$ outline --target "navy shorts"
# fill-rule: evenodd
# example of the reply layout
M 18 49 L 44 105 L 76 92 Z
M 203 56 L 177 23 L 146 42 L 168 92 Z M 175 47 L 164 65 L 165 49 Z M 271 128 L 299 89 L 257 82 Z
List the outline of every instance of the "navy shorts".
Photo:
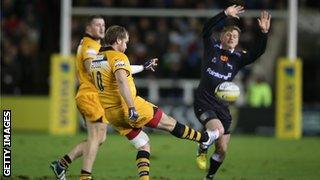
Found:
M 210 119 L 219 119 L 221 122 L 223 126 L 225 131 L 224 134 L 230 134 L 230 129 L 232 118 L 227 104 L 222 103 L 217 100 L 210 101 L 210 103 L 196 99 L 194 103 L 194 111 L 197 118 L 204 127 Z

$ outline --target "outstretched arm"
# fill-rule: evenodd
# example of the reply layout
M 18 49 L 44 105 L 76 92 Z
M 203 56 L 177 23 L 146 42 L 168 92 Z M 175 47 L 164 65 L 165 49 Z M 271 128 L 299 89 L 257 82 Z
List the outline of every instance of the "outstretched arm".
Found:
M 257 59 L 265 52 L 267 43 L 268 35 L 267 37 L 268 30 L 269 32 L 271 18 L 271 14 L 266 11 L 262 11 L 260 15 L 260 18 L 258 18 L 258 23 L 261 30 L 261 31 L 258 36 L 258 38 L 255 43 L 255 44 L 252 49 L 249 50 L 248 54 L 245 55 L 244 62 L 243 60 L 244 65 L 249 64 L 253 62 Z
M 136 74 L 142 72 L 144 69 L 143 65 L 130 65 L 132 73 L 132 74 Z
M 145 62 L 144 65 L 131 65 L 132 74 L 134 74 L 142 72 L 144 70 L 148 70 L 155 71 L 155 67 L 159 64 L 157 64 L 158 58 L 154 58 L 152 59 L 151 59 Z

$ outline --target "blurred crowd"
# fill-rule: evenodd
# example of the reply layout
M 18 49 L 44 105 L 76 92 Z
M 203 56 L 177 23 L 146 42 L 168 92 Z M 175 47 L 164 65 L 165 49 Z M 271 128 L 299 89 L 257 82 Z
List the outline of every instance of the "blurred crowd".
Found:
M 139 18 L 125 17 L 106 17 L 107 26 L 115 24 L 123 25 L 128 29 L 130 37 L 130 41 L 126 52 L 132 64 L 143 64 L 148 58 L 158 57 L 160 61 L 158 69 L 155 73 L 148 73 L 148 76 L 152 77 L 153 76 L 167 78 L 199 78 L 200 72 L 200 66 L 202 55 L 202 43 L 201 36 L 202 26 L 206 19 L 202 18 L 174 18 L 152 17 L 143 17 Z M 241 36 L 239 49 L 249 49 L 249 44 L 253 42 L 256 36 L 256 32 L 258 32 L 257 25 L 254 18 L 247 18 L 240 22 L 231 20 L 226 23 L 240 25 L 241 27 L 245 27 Z M 84 25 L 84 21 L 74 18 L 72 29 L 72 48 L 74 53 L 78 45 L 83 34 Z M 219 38 L 219 32 L 215 32 L 216 38 Z M 139 74 L 136 76 L 145 76 L 145 74 Z
M 1 22 L 3 35 L 1 37 L 1 77 L 2 93 L 19 94 L 33 92 L 37 78 L 35 77 L 35 73 L 39 67 L 38 66 L 39 56 L 40 48 L 39 50 L 40 30 L 40 22 L 37 17 L 39 10 L 36 4 L 26 1 L 19 3 L 8 0 L 4 0 L 2 5 L 3 11 L 1 11 Z
M 59 44 L 59 20 L 60 8 L 59 1 L 25 0 L 3 0 L 1 3 L 1 82 L 1 94 L 48 94 L 49 84 L 50 54 L 58 52 Z
M 1 41 L 1 94 L 48 94 L 50 69 L 50 55 L 59 52 L 59 24 L 60 2 L 52 0 L 47 1 L 37 0 L 2 0 L 1 19 L 2 32 Z M 130 41 L 128 49 L 126 53 L 133 64 L 141 64 L 146 60 L 153 57 L 158 57 L 160 62 L 159 68 L 155 74 L 150 73 L 139 75 L 161 78 L 199 78 L 200 62 L 202 54 L 202 43 L 200 33 L 201 33 L 202 25 L 206 19 L 202 18 L 171 18 L 149 17 L 106 17 L 107 26 L 117 24 L 125 26 L 129 31 L 130 37 Z M 142 8 L 186 8 L 209 9 L 222 9 L 235 2 L 243 5 L 248 9 L 281 9 L 286 8 L 286 0 L 246 0 L 242 1 L 208 0 L 201 0 L 197 1 L 189 0 L 132 0 L 128 1 L 122 0 L 73 0 L 73 6 L 90 6 Z M 248 49 L 250 44 L 255 38 L 255 34 L 257 30 L 255 19 L 248 18 L 236 23 L 242 28 L 243 32 L 240 39 L 241 49 Z M 81 38 L 84 32 L 84 18 L 73 17 L 72 22 L 72 52 L 74 53 Z M 311 6 L 318 3 L 316 0 L 304 0 L 304 5 Z M 245 78 L 248 72 L 242 72 Z
M 204 9 L 221 9 L 226 7 L 232 4 L 237 4 L 244 5 L 248 9 L 277 9 L 285 7 L 286 0 L 196 0 L 198 1 L 190 0 L 129 0 L 131 1 L 123 0 L 79 0 L 74 2 L 74 6 L 85 6 L 94 7 L 98 6 L 113 7 L 121 7 L 132 8 L 136 7 L 143 8 L 181 8 Z

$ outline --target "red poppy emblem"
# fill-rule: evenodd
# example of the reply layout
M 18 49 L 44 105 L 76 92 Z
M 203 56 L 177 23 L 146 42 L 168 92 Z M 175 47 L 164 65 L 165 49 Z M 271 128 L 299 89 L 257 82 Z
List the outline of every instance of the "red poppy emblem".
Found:
M 221 61 L 226 62 L 229 60 L 229 57 L 224 55 L 221 55 L 220 58 Z

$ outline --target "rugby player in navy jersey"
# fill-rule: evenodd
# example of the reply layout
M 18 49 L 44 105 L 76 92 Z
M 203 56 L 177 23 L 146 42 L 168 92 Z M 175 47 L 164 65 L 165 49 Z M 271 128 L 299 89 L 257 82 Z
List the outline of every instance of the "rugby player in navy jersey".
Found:
M 271 15 L 267 11 L 262 11 L 260 16 L 257 20 L 260 28 L 256 41 L 248 51 L 237 51 L 235 49 L 238 44 L 241 31 L 237 26 L 225 26 L 220 35 L 220 41 L 219 41 L 212 37 L 214 30 L 219 26 L 224 23 L 227 17 L 239 18 L 239 14 L 244 12 L 244 8 L 241 6 L 234 5 L 229 7 L 212 18 L 207 21 L 204 25 L 202 33 L 204 48 L 204 54 L 201 67 L 201 76 L 200 83 L 196 91 L 194 105 L 194 110 L 197 118 L 207 130 L 214 131 L 215 135 L 215 150 L 210 159 L 210 165 L 205 180 L 212 180 L 215 174 L 222 163 L 225 157 L 230 137 L 230 127 L 232 119 L 229 110 L 228 104 L 217 99 L 214 95 L 214 91 L 217 85 L 225 81 L 232 81 L 235 76 L 241 68 L 257 60 L 265 51 L 268 37 L 267 37 L 270 26 Z M 206 156 L 208 147 L 200 143 L 196 160 L 199 168 L 202 169 L 206 169 Z

